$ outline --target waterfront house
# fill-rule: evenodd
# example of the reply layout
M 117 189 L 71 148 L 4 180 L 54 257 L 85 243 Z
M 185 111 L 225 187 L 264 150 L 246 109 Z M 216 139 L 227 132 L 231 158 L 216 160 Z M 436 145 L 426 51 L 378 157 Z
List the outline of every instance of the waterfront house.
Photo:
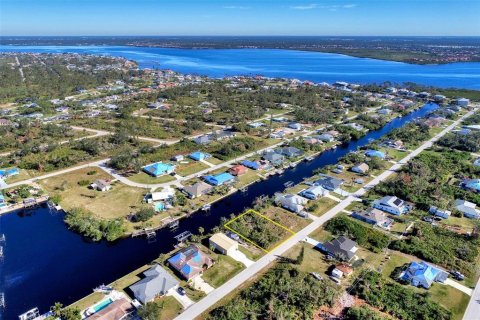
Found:
M 225 255 L 229 255 L 233 254 L 237 249 L 238 251 L 238 242 L 225 235 L 224 233 L 215 233 L 214 235 L 209 238 L 209 243 L 211 247 Z
M 274 151 L 269 151 L 265 153 L 264 153 L 262 157 L 264 160 L 269 161 L 272 165 L 277 166 L 282 164 L 285 160 L 285 156 Z
M 376 200 L 372 203 L 372 207 L 392 214 L 395 215 L 400 215 L 405 214 L 409 212 L 411 208 L 411 206 L 405 202 L 406 201 L 400 199 L 395 196 L 386 196 L 384 197 Z
M 324 143 L 322 141 L 314 137 L 305 137 L 304 140 L 305 143 L 308 144 L 313 145 L 320 144 Z
M 476 204 L 473 203 L 465 200 L 457 199 L 454 204 L 456 210 L 457 210 L 462 213 L 465 217 L 470 218 L 479 219 L 480 217 L 480 210 L 476 209 Z
M 332 142 L 334 141 L 334 137 L 333 135 L 328 133 L 323 133 L 325 134 L 322 134 L 314 137 L 324 142 Z
M 244 174 L 247 173 L 248 169 L 243 165 L 239 164 L 234 166 L 228 171 L 234 176 L 239 176 Z
M 442 210 L 435 206 L 431 206 L 429 209 L 429 213 L 430 213 L 438 217 L 445 219 L 449 218 L 450 214 L 451 216 L 451 211 L 446 210 Z
M 161 163 L 163 162 L 159 162 L 151 164 L 150 164 L 144 167 L 143 166 L 143 171 L 148 174 L 154 177 L 157 177 L 165 174 L 169 174 L 174 172 L 175 168 L 175 166 L 171 164 Z
M 178 287 L 179 281 L 174 277 L 166 270 L 159 265 L 160 264 L 156 264 L 150 268 L 143 273 L 144 278 L 129 287 L 135 298 L 136 299 L 143 304 L 145 304 L 152 301 L 156 298 L 167 294 Z
M 387 217 L 385 213 L 377 209 L 373 208 L 367 208 L 366 210 L 358 211 L 354 211 L 351 216 L 351 217 L 365 222 L 369 224 L 375 225 L 387 230 L 389 230 L 392 225 L 394 221 Z
M 392 110 L 391 110 L 387 108 L 383 108 L 379 110 L 378 113 L 383 115 L 387 115 L 391 114 Z
M 355 165 L 351 169 L 351 171 L 360 174 L 365 174 L 369 171 L 369 167 L 368 164 L 364 163 L 363 163 Z
M 276 152 L 283 155 L 288 158 L 298 157 L 302 155 L 303 153 L 304 152 L 298 149 L 299 148 L 291 147 L 285 147 L 277 150 Z
M 121 298 L 112 301 L 105 306 L 100 307 L 98 303 L 93 311 L 94 313 L 90 315 L 85 318 L 87 320 L 118 320 L 125 319 L 135 312 L 135 309 L 129 301 L 125 298 Z M 95 312 L 96 308 L 98 311 Z M 100 303 L 105 303 L 104 301 Z
M 356 123 L 349 123 L 344 125 L 358 131 L 361 131 L 365 128 L 361 125 Z
M 164 187 L 161 191 L 153 192 L 151 193 L 151 197 L 150 197 L 153 202 L 171 200 L 169 199 L 173 199 L 175 195 L 175 190 L 171 187 Z
M 201 181 L 192 185 L 186 186 L 183 188 L 183 192 L 191 199 L 193 199 L 209 193 L 212 189 L 212 186 L 202 181 Z
M 91 185 L 90 183 L 90 188 L 98 191 L 105 192 L 111 190 L 112 186 L 110 181 L 102 179 L 97 179 L 99 180 L 95 180 Z
M 297 195 L 287 194 L 276 194 L 275 197 L 275 203 L 280 206 L 290 211 L 297 213 L 302 212 L 304 208 L 303 205 L 305 205 L 308 201 L 308 199 L 302 197 Z
M 261 169 L 262 165 L 255 161 L 253 161 L 245 160 L 241 162 L 242 165 L 246 167 L 254 170 L 258 170 Z
M 374 157 L 382 159 L 385 159 L 385 153 L 381 151 L 370 149 L 365 151 L 365 156 L 373 158 Z
M 433 283 L 434 282 L 445 282 L 448 277 L 448 273 L 435 266 L 426 263 L 422 261 L 423 262 L 411 262 L 407 269 L 399 275 L 399 280 L 400 279 L 411 284 L 416 287 L 422 287 L 428 290 Z
M 185 159 L 184 155 L 176 155 L 174 156 L 173 156 L 171 160 L 177 162 L 184 161 Z
M 332 191 L 334 191 L 340 188 L 340 187 L 344 182 L 345 181 L 336 178 L 325 175 L 322 175 L 322 177 L 314 182 L 315 187 L 316 186 L 320 186 L 327 190 Z
M 330 255 L 340 260 L 349 262 L 354 259 L 356 251 L 358 250 L 356 242 L 344 236 L 341 236 L 337 238 L 327 242 L 323 245 L 323 249 Z
M 168 259 L 168 264 L 175 270 L 184 278 L 187 280 L 191 280 L 194 277 L 202 274 L 204 270 L 212 266 L 213 262 L 211 258 L 199 249 L 200 248 L 193 244 L 187 247 L 182 249 L 178 251 L 175 255 Z
M 200 161 L 205 160 L 211 157 L 211 155 L 200 151 L 195 151 L 189 155 L 190 158 L 196 161 Z
M 235 177 L 229 173 L 228 172 L 224 172 L 216 175 L 209 175 L 204 177 L 205 182 L 206 182 L 214 186 L 218 186 L 227 184 L 232 183 L 235 181 Z
M 300 193 L 301 196 L 311 200 L 314 200 L 320 197 L 325 196 L 329 194 L 329 191 L 324 188 L 321 186 L 313 186 L 301 192 Z

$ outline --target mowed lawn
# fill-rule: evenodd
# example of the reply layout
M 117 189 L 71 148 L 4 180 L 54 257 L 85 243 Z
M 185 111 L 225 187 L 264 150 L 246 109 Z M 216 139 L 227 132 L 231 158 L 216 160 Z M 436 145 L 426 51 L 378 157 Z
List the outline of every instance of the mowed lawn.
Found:
M 142 202 L 145 190 L 124 185 L 118 182 L 114 183 L 111 190 L 106 192 L 101 192 L 89 189 L 88 186 L 78 184 L 82 181 L 90 183 L 97 179 L 111 179 L 111 177 L 100 169 L 96 168 L 86 168 L 46 179 L 39 182 L 47 191 L 50 196 L 57 194 L 61 197 L 60 205 L 66 210 L 77 207 L 85 208 L 101 218 L 111 219 L 125 216 L 136 209 Z M 94 172 L 94 174 L 86 174 Z
M 187 163 L 180 163 L 176 168 L 175 172 L 179 175 L 184 177 L 187 176 L 194 174 L 210 167 L 203 163 L 198 161 L 191 161 Z
M 244 265 L 241 263 L 228 256 L 223 255 L 219 254 L 215 263 L 212 267 L 208 269 L 203 273 L 202 278 L 208 283 L 214 287 L 218 287 L 230 279 L 244 269 Z
M 154 177 L 143 172 L 139 172 L 139 173 L 134 174 L 127 177 L 129 180 L 137 183 L 146 184 L 156 184 L 168 182 L 176 180 L 174 179 L 176 178 L 172 176 L 167 174 L 157 177 Z

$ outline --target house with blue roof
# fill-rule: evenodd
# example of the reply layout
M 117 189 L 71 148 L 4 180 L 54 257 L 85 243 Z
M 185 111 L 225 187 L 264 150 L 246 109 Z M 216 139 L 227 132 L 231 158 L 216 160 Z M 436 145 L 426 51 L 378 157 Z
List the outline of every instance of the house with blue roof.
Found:
M 480 193 L 480 179 L 466 179 L 461 182 L 460 186 L 465 189 L 471 191 L 478 193 Z
M 0 172 L 0 178 L 7 178 L 12 176 L 17 175 L 20 173 L 18 168 L 13 168 L 11 169 L 1 169 Z
M 169 174 L 175 171 L 175 166 L 171 164 L 161 163 L 163 162 L 158 162 L 156 163 L 150 164 L 144 167 L 143 166 L 143 171 L 152 176 L 157 177 L 165 174 Z
M 175 255 L 168 259 L 168 264 L 185 279 L 189 280 L 198 275 L 202 274 L 204 270 L 212 266 L 214 261 L 207 255 L 199 249 L 196 245 L 193 244 L 189 246 L 178 251 Z
M 443 283 L 448 277 L 448 273 L 432 265 L 426 263 L 422 261 L 423 262 L 412 262 L 402 274 L 400 274 L 399 279 L 409 283 L 414 286 L 429 289 L 433 282 L 439 282 Z
M 212 185 L 217 186 L 223 185 L 235 181 L 235 177 L 231 174 L 227 172 L 225 172 L 220 174 L 212 176 L 212 175 L 205 176 L 204 179 L 206 182 Z
M 255 170 L 259 170 L 261 167 L 261 166 L 258 162 L 246 160 L 245 160 L 241 162 L 241 164 L 248 168 Z
M 384 152 L 376 150 L 371 149 L 366 151 L 365 152 L 365 156 L 370 157 L 374 157 L 382 159 L 385 159 L 386 156 Z
M 211 157 L 211 155 L 200 151 L 195 151 L 189 155 L 190 158 L 196 161 L 200 161 L 205 160 Z

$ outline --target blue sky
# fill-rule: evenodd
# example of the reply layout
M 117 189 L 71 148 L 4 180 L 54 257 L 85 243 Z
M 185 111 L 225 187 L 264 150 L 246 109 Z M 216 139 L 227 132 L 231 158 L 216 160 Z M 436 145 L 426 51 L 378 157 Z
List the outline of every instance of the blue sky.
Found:
M 7 35 L 448 35 L 480 35 L 480 0 L 335 0 L 331 1 L 277 0 L 245 0 L 241 1 L 215 0 L 0 0 L 0 35 Z

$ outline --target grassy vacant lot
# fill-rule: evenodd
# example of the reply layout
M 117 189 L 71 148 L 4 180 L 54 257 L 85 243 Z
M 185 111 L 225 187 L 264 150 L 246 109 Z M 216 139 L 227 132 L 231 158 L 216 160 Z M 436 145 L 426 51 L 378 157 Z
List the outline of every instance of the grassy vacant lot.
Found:
M 187 176 L 191 175 L 208 168 L 208 166 L 201 162 L 195 161 L 190 161 L 187 163 L 180 163 L 177 167 L 175 171 L 178 175 L 183 176 Z
M 433 284 L 429 290 L 430 298 L 452 312 L 453 315 L 452 320 L 461 320 L 468 304 L 470 297 L 464 293 L 452 287 L 447 285 L 437 284 Z
M 254 182 L 258 180 L 260 180 L 260 178 L 256 172 L 257 171 L 252 170 L 248 170 L 245 174 L 238 176 L 239 182 L 236 183 L 234 187 L 241 188 Z
M 104 192 L 95 191 L 88 188 L 88 184 L 97 179 L 110 179 L 111 177 L 98 168 L 86 168 L 46 179 L 39 182 L 47 191 L 51 195 L 58 194 L 61 198 L 60 202 L 63 208 L 67 210 L 76 207 L 82 207 L 90 211 L 99 217 L 109 219 L 124 217 L 129 213 L 137 206 L 140 205 L 144 194 L 144 190 L 127 186 L 120 183 L 115 183 L 110 191 Z M 87 186 L 83 185 L 87 182 Z
M 307 206 L 307 208 L 313 205 L 315 209 L 312 211 L 310 211 L 310 213 L 316 216 L 321 216 L 336 205 L 338 204 L 336 201 L 330 198 L 326 197 L 323 197 L 319 199 L 314 201 L 310 201 L 310 202 Z
M 252 245 L 248 245 L 248 247 L 242 246 L 244 245 L 239 245 L 238 249 L 241 252 L 249 259 L 253 261 L 255 261 L 259 259 L 259 258 L 263 256 L 264 252 L 258 248 Z
M 212 267 L 208 269 L 203 273 L 202 278 L 208 283 L 214 287 L 219 287 L 224 283 L 244 269 L 244 265 L 241 263 L 228 256 L 222 255 L 218 255 L 215 263 Z
M 265 210 L 262 210 L 260 213 L 265 216 L 285 227 L 296 232 L 302 229 L 312 221 L 308 219 L 302 218 L 295 214 L 280 207 L 271 206 Z
M 227 223 L 225 227 L 247 239 L 253 244 L 266 251 L 273 249 L 277 245 L 292 235 L 292 232 L 270 220 L 262 215 L 250 210 Z
M 179 302 L 173 297 L 171 296 L 165 296 L 155 300 L 154 303 L 160 306 L 161 308 L 161 314 L 160 319 L 163 320 L 171 320 L 173 319 L 183 311 L 183 309 Z
M 137 183 L 148 184 L 155 184 L 168 182 L 173 181 L 176 179 L 174 177 L 167 174 L 168 175 L 163 175 L 158 177 L 154 177 L 143 172 L 139 172 L 139 173 L 128 176 L 127 178 L 132 181 Z

